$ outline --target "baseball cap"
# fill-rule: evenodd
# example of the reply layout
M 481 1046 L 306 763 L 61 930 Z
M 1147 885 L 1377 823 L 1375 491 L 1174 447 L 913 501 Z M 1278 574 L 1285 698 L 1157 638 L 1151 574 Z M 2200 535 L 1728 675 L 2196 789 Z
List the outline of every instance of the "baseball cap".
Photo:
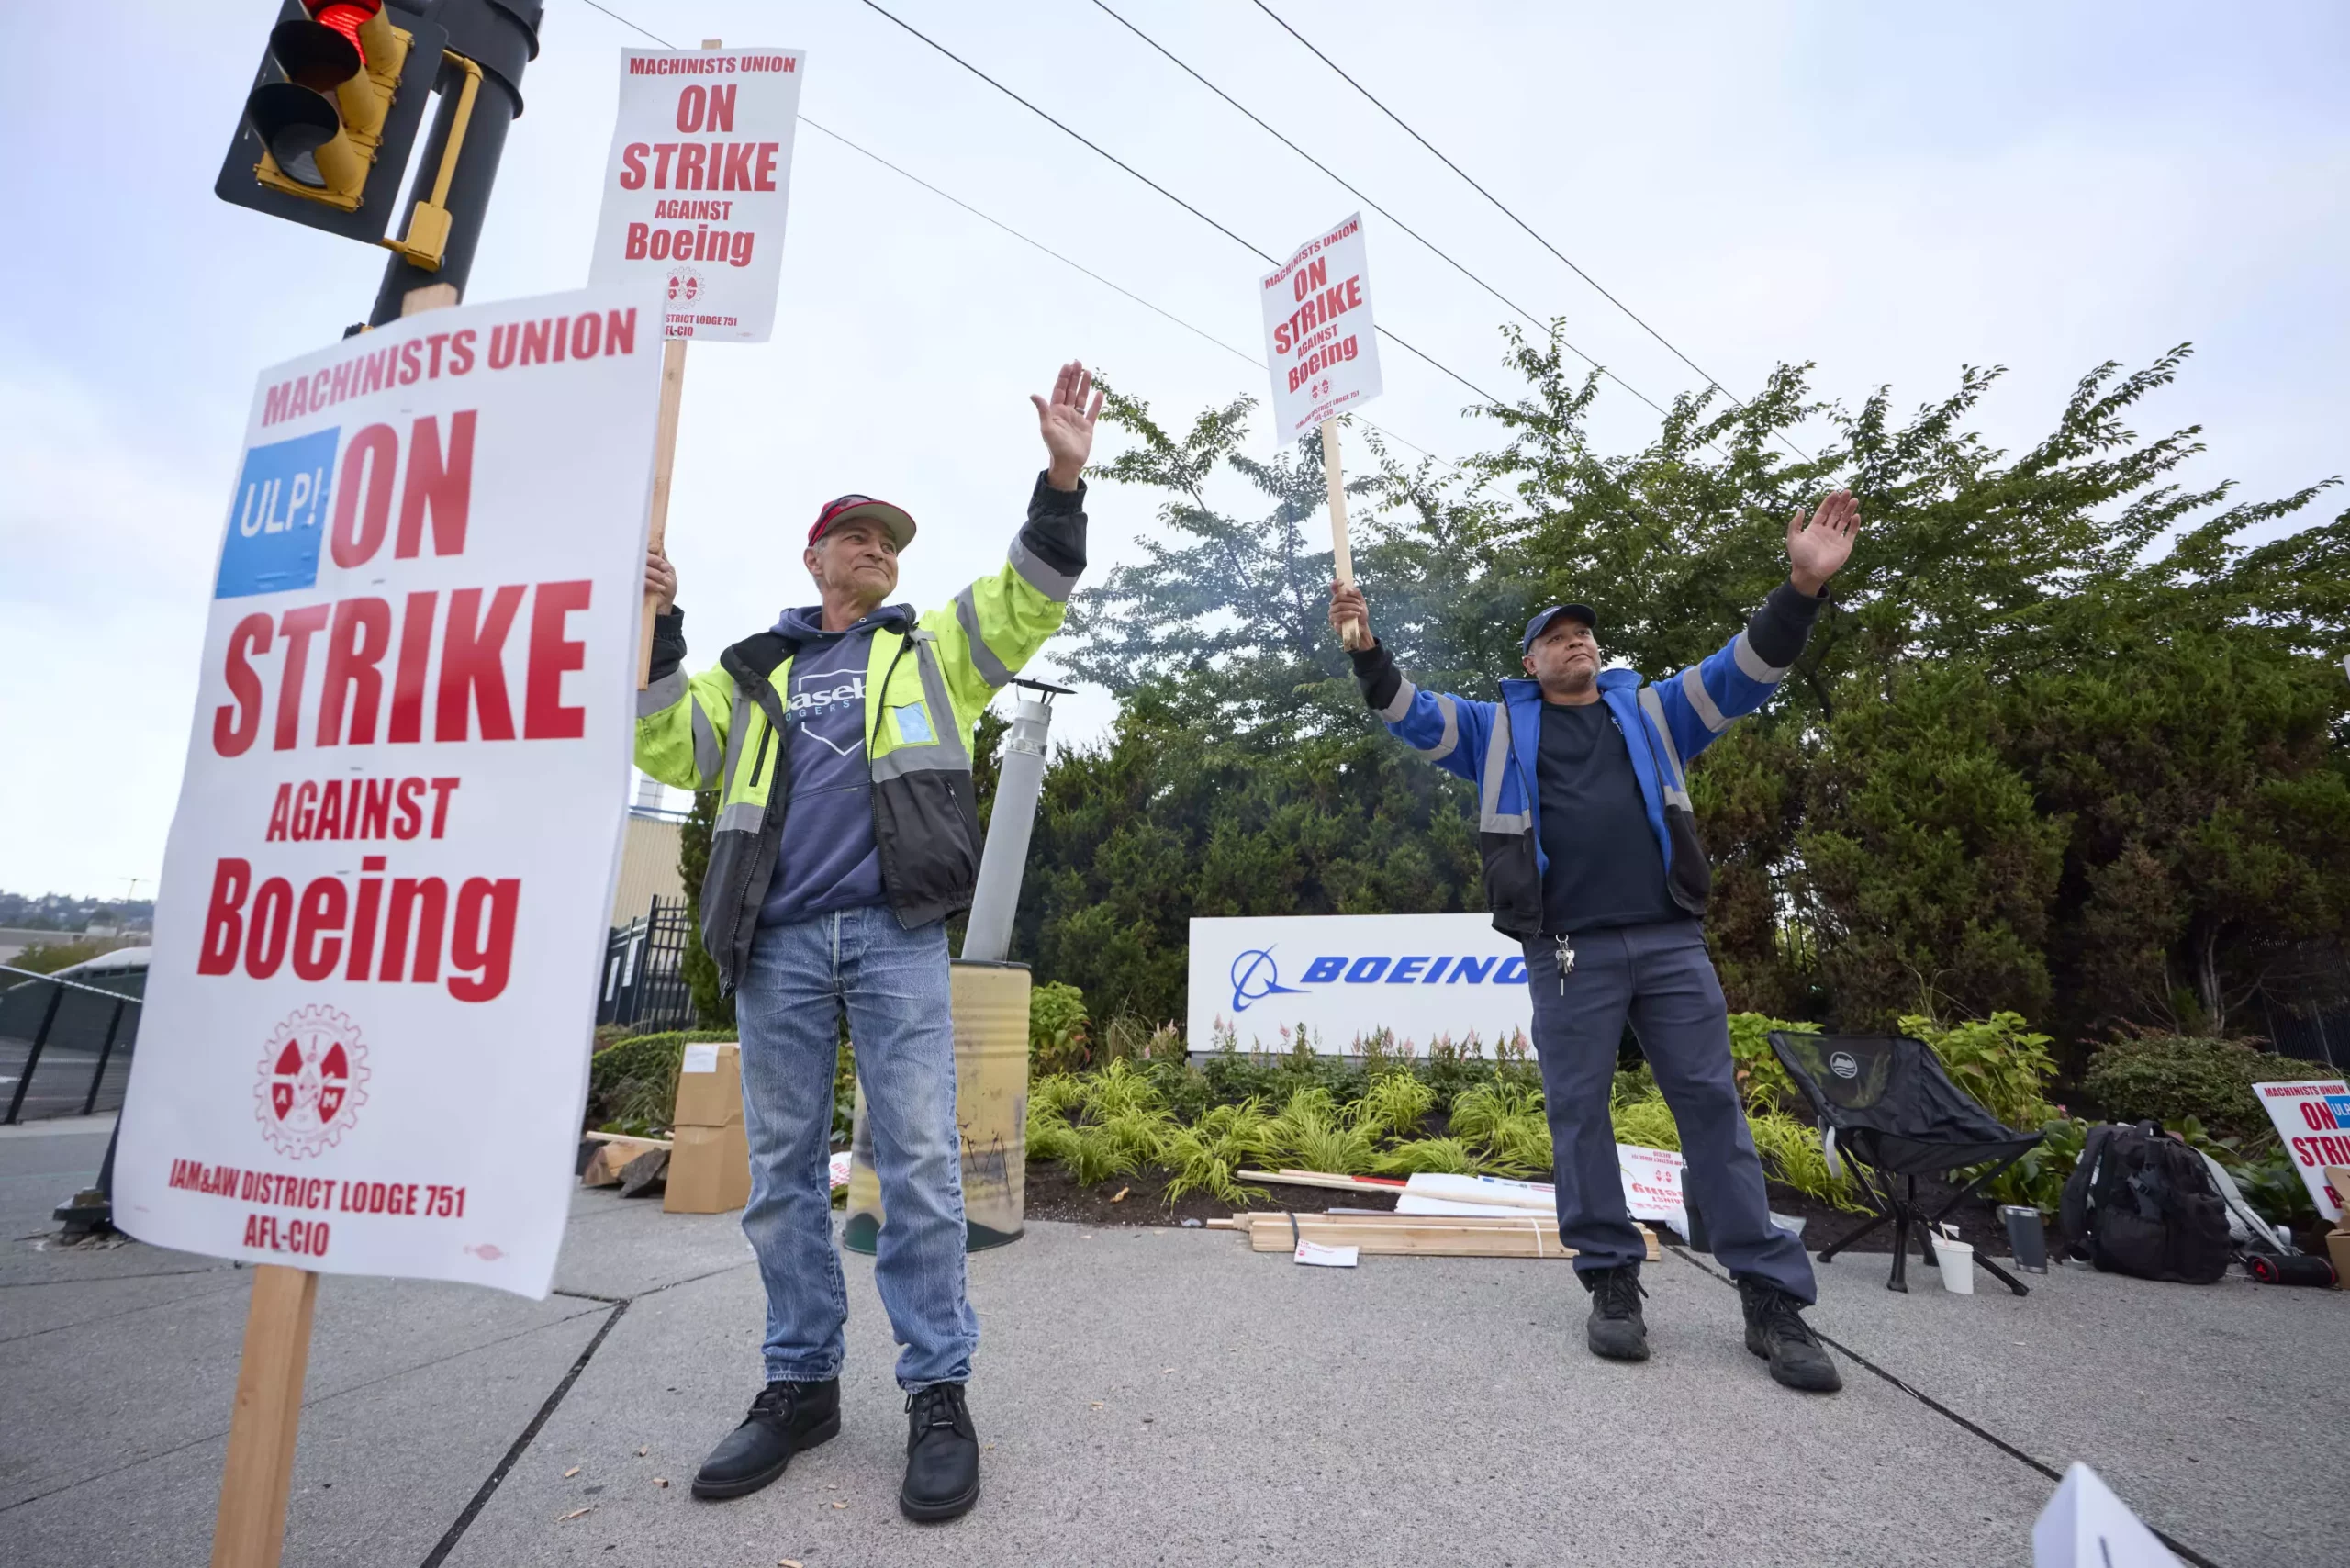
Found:
M 1596 617 L 1591 607 L 1579 603 L 1567 603 L 1548 608 L 1537 614 L 1528 623 L 1521 644 L 1522 655 L 1530 649 L 1532 643 L 1558 618 L 1563 615 L 1578 621 L 1595 632 Z
M 822 507 L 808 535 L 808 544 L 812 547 L 832 527 L 855 519 L 871 519 L 881 522 L 889 531 L 896 547 L 902 552 L 916 533 L 915 521 L 901 508 L 862 494 L 848 494 L 835 498 Z

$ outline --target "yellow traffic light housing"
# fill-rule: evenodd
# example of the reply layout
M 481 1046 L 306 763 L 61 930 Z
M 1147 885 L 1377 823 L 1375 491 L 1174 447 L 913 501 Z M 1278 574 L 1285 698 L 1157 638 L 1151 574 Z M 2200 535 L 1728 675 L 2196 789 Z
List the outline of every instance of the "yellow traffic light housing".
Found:
M 285 0 L 245 106 L 239 133 L 215 186 L 224 199 L 369 242 L 379 241 L 391 226 L 397 192 L 442 61 L 446 29 L 414 13 L 390 8 L 381 0 Z

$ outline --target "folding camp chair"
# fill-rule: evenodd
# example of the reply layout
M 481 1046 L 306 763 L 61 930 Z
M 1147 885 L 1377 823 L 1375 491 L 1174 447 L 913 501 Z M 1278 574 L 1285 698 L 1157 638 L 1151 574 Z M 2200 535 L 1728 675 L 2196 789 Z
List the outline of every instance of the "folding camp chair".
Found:
M 1932 1048 L 1918 1039 L 1898 1036 L 1803 1034 L 1774 1031 L 1768 1036 L 1773 1049 L 1814 1109 L 1832 1168 L 1841 1157 L 1877 1214 L 1818 1253 L 1823 1265 L 1858 1238 L 1890 1222 L 1894 1228 L 1892 1269 L 1887 1289 L 1906 1292 L 1907 1247 L 1914 1224 L 1927 1266 L 1936 1266 L 1931 1227 L 2038 1143 L 2043 1135 L 2009 1129 L 1953 1082 Z M 1919 1175 L 1937 1176 L 1975 1166 L 1986 1167 L 1930 1216 L 1919 1208 L 1916 1187 Z M 2020 1296 L 2028 1294 L 2027 1286 L 1975 1249 L 1974 1260 Z

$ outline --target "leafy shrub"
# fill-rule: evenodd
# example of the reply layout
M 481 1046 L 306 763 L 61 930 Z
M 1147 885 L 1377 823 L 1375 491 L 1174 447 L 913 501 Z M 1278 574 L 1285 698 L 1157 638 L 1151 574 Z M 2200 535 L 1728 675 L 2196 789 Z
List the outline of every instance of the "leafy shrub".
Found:
M 2055 1065 L 2048 1051 L 2050 1036 L 2031 1032 L 2021 1015 L 2001 1010 L 1988 1019 L 1962 1023 L 1945 1028 L 1922 1016 L 1905 1016 L 1899 1021 L 1902 1032 L 1920 1039 L 1936 1051 L 1955 1084 L 2006 1125 L 2020 1130 L 2039 1127 L 2063 1114 L 2045 1097 L 2054 1080 Z
M 1361 1099 L 1353 1107 L 1356 1121 L 1375 1137 L 1404 1137 L 1414 1134 L 1436 1101 L 1436 1091 L 1407 1069 L 1396 1068 L 1371 1077 Z
M 1459 1137 L 1446 1137 L 1408 1140 L 1376 1157 L 1372 1164 L 1376 1174 L 1393 1177 L 1426 1173 L 1476 1174 L 1483 1163 L 1471 1146 Z
M 1447 1036 L 1438 1036 L 1427 1051 L 1425 1069 L 1426 1081 L 1437 1094 L 1435 1108 L 1449 1114 L 1457 1097 L 1466 1090 L 1489 1082 L 1494 1075 L 1494 1064 L 1484 1058 L 1479 1036 L 1473 1031 L 1457 1044 Z
M 1749 1125 L 1766 1171 L 1782 1183 L 1834 1206 L 1854 1212 L 1868 1212 L 1851 1175 L 1832 1175 L 1828 1167 L 1821 1137 L 1816 1126 L 1791 1114 L 1778 1109 L 1755 1109 L 1749 1112 Z
M 1483 1148 L 1488 1167 L 1503 1173 L 1530 1176 L 1549 1172 L 1552 1165 L 1552 1147 L 1540 1091 L 1498 1078 L 1460 1092 L 1453 1103 L 1450 1123 L 1451 1135 Z
M 1049 1074 L 1077 1070 L 1091 1060 L 1091 1049 L 1083 994 L 1078 987 L 1059 982 L 1051 982 L 1031 989 L 1029 1038 L 1032 1072 Z
M 1769 1045 L 1767 1036 L 1774 1030 L 1795 1033 L 1818 1033 L 1817 1025 L 1776 1020 L 1756 1013 L 1734 1013 L 1728 1017 L 1734 1077 L 1742 1099 L 1749 1104 L 1778 1109 L 1796 1109 L 1803 1103 L 1795 1084 Z
M 1112 1060 L 1105 1068 L 1080 1080 L 1086 1089 L 1086 1113 L 1091 1121 L 1102 1123 L 1136 1113 L 1157 1113 L 1163 1110 L 1163 1095 L 1148 1073 L 1123 1058 Z
M 2273 1127 L 2251 1086 L 2257 1082 L 2337 1076 L 2329 1065 L 2266 1054 L 2236 1042 L 2196 1036 L 2144 1035 L 2116 1039 L 2094 1053 L 2083 1078 L 2083 1090 L 2112 1120 L 2170 1122 L 2192 1117 L 2255 1150 L 2273 1145 Z
M 1358 1174 L 1368 1170 L 1375 1156 L 1377 1140 L 1373 1134 L 1340 1112 L 1328 1090 L 1314 1086 L 1294 1091 L 1281 1113 L 1266 1126 L 1269 1149 L 1295 1163 L 1293 1168 L 1336 1174 Z
M 618 1121 L 646 1131 L 669 1127 L 674 1112 L 676 1085 L 687 1043 L 736 1040 L 733 1030 L 688 1030 L 634 1036 L 591 1057 L 587 1124 L 601 1128 Z
M 1682 1148 L 1676 1120 L 1662 1094 L 1651 1082 L 1644 1090 L 1628 1093 L 1619 1092 L 1611 1100 L 1611 1118 L 1616 1142 L 1635 1146 L 1677 1151 Z

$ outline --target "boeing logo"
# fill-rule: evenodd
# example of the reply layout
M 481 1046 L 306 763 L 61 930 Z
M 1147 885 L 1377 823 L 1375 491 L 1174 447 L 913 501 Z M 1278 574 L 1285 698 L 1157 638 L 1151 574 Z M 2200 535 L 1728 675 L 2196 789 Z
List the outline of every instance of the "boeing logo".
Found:
M 1526 965 L 1521 956 L 1496 957 L 1407 955 L 1321 956 L 1314 959 L 1295 987 L 1281 984 L 1278 964 L 1269 948 L 1245 950 L 1235 958 L 1230 972 L 1233 1011 L 1237 1014 L 1270 996 L 1307 994 L 1310 987 L 1329 984 L 1522 984 L 1527 979 Z

